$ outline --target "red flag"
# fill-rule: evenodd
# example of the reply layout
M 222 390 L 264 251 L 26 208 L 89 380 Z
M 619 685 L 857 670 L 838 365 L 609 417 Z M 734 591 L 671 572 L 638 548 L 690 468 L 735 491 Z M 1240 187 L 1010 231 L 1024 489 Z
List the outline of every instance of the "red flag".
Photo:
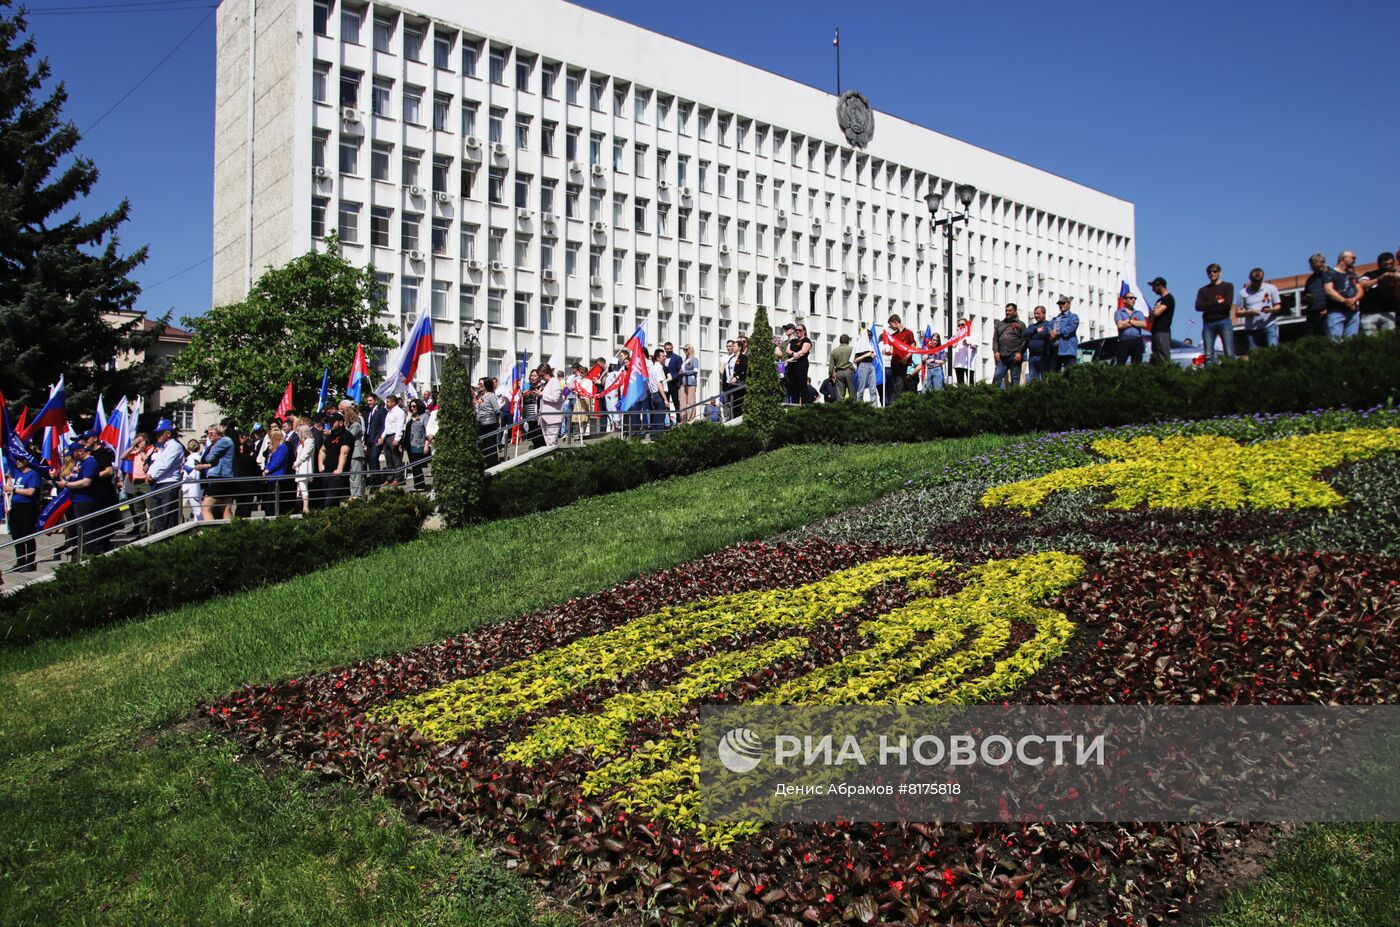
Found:
M 28 406 L 24 405 L 16 423 L 15 428 L 16 433 L 25 434 L 27 424 Z
M 289 379 L 285 392 L 277 408 L 276 413 L 278 417 L 282 417 L 293 408 L 293 381 Z

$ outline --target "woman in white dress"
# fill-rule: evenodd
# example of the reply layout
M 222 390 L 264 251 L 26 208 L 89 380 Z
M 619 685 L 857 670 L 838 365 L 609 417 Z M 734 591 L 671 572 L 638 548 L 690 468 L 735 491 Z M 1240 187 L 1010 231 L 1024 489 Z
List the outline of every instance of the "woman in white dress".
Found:
M 313 456 L 315 448 L 311 433 L 311 426 L 304 422 L 297 426 L 297 433 L 300 439 L 297 446 L 297 451 L 294 468 L 296 474 L 297 490 L 302 505 L 303 513 L 309 512 L 309 487 L 313 470 Z

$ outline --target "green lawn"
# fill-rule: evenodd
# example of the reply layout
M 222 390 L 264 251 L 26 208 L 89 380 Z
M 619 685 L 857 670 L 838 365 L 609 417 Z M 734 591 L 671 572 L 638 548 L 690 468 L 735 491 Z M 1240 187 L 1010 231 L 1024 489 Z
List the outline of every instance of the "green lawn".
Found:
M 271 681 L 411 646 L 610 586 L 639 572 L 669 566 L 739 541 L 769 536 L 867 501 L 955 458 L 989 452 L 1012 438 L 987 437 L 919 445 L 790 448 L 724 468 L 574 505 L 549 513 L 444 533 L 289 582 L 77 637 L 0 653 L 0 922 L 39 924 L 519 924 L 552 922 L 529 892 L 466 844 L 407 824 L 388 803 L 353 791 L 317 788 L 301 774 L 266 775 L 224 741 L 196 730 L 170 729 L 201 702 L 244 684 Z

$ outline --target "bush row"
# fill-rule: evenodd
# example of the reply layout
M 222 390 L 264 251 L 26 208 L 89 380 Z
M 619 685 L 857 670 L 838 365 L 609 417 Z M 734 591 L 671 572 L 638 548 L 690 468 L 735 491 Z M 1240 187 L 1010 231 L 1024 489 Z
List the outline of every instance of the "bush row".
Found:
M 1252 353 L 1249 359 L 1189 370 L 1173 365 L 1084 365 L 1005 392 L 987 383 L 930 393 L 906 394 L 886 410 L 851 401 L 789 409 L 775 424 L 767 443 L 747 428 L 698 423 L 671 430 L 650 444 L 608 440 L 581 450 L 561 452 L 496 476 L 487 490 L 490 517 L 507 517 L 552 509 L 588 496 L 632 488 L 653 480 L 734 462 L 765 449 L 788 445 L 914 442 L 991 433 L 1013 434 L 1108 427 L 1174 419 L 1199 419 L 1226 415 L 1298 411 L 1339 406 L 1362 408 L 1393 402 L 1400 392 L 1400 332 L 1390 331 L 1337 343 L 1312 338 Z
M 0 598 L 0 644 L 17 645 L 152 614 L 163 610 L 277 582 L 416 537 L 433 504 L 426 497 L 385 490 L 369 498 L 314 512 L 303 518 L 238 519 L 217 529 L 198 529 L 155 544 L 121 549 L 108 555 L 60 566 L 51 581 L 32 584 Z

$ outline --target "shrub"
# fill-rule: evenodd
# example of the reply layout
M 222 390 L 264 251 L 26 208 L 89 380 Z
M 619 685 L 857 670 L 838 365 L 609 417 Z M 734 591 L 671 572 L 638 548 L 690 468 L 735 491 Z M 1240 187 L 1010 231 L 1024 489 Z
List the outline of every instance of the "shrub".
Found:
M 111 554 L 60 566 L 52 581 L 32 584 L 0 599 L 0 643 L 16 645 L 145 616 L 179 606 L 289 579 L 344 559 L 363 556 L 375 550 L 414 539 L 433 506 L 423 496 L 387 490 L 368 498 L 312 513 L 302 518 L 237 519 L 225 526 L 197 530 L 152 545 L 124 548 Z
M 448 527 L 457 528 L 482 519 L 485 491 L 484 458 L 479 446 L 475 412 L 469 375 L 456 346 L 450 346 L 443 364 L 442 379 L 438 395 L 437 432 L 434 442 L 433 470 L 434 488 L 438 509 Z
M 764 306 L 757 306 L 755 312 L 748 357 L 743 409 L 743 421 L 756 434 L 763 444 L 767 445 L 782 414 L 781 396 L 772 342 L 772 332 Z

